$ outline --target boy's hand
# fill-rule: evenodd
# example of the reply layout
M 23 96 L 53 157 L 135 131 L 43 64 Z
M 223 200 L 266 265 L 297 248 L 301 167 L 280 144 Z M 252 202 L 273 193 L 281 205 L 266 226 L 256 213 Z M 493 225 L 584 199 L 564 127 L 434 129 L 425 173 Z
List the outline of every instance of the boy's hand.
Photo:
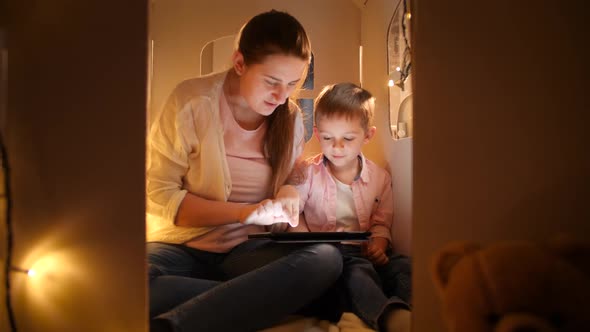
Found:
M 366 255 L 369 260 L 375 265 L 383 265 L 388 263 L 389 259 L 386 254 L 389 242 L 386 238 L 379 237 L 371 238 L 368 244 L 366 244 Z
M 291 185 L 284 185 L 280 187 L 280 188 L 276 196 L 275 200 L 281 204 L 283 209 L 285 213 L 288 217 L 290 226 L 295 227 L 299 224 L 299 194 L 297 190 Z
M 299 216 L 299 221 L 297 226 L 288 228 L 288 232 L 310 232 L 309 226 L 308 228 L 303 212 Z

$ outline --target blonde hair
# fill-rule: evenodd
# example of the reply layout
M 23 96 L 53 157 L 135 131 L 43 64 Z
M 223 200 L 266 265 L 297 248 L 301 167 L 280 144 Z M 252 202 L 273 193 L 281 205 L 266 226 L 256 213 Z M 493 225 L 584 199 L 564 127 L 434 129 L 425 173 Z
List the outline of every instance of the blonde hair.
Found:
M 243 54 L 245 64 L 262 63 L 269 55 L 278 54 L 293 56 L 309 62 L 311 57 L 311 43 L 302 25 L 292 16 L 285 12 L 272 10 L 257 15 L 251 19 L 242 27 L 238 39 L 238 50 Z M 290 103 L 291 97 L 284 103 L 278 106 L 268 118 L 268 126 L 264 142 L 264 146 L 272 171 L 271 185 L 270 189 L 273 195 L 277 193 L 279 188 L 285 183 L 293 167 L 292 153 L 295 147 L 294 137 L 296 117 L 302 112 Z
M 331 85 L 324 87 L 316 99 L 314 105 L 314 118 L 316 126 L 321 118 L 344 117 L 348 119 L 360 119 L 362 128 L 367 131 L 372 124 L 374 113 L 374 98 L 370 92 L 352 83 L 340 83 Z

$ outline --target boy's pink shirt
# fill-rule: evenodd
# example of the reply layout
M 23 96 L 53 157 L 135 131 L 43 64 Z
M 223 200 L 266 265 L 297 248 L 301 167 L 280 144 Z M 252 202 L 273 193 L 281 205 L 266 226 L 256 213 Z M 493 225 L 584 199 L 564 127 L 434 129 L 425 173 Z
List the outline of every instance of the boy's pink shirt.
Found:
M 361 153 L 362 167 L 360 175 L 351 185 L 355 207 L 361 231 L 372 231 L 372 237 L 382 237 L 388 239 L 391 244 L 391 229 L 393 214 L 393 199 L 390 175 L 383 169 L 367 159 Z M 322 153 L 308 159 L 308 163 L 305 173 L 305 182 L 296 186 L 300 196 L 300 211 L 304 212 L 306 222 L 310 231 L 321 232 L 327 232 L 336 230 L 336 202 L 337 186 L 326 166 Z

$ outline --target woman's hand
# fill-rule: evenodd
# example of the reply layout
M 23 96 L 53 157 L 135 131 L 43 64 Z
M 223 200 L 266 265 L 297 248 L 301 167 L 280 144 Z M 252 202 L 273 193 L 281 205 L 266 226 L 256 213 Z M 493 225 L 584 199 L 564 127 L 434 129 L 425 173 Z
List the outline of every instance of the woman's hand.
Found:
M 366 250 L 362 250 L 366 252 L 366 257 L 375 265 L 383 265 L 388 263 L 389 259 L 386 254 L 389 242 L 386 238 L 379 237 L 375 237 L 370 239 L 368 244 L 363 244 L 363 246 L 366 246 Z
M 279 190 L 276 196 L 276 201 L 280 202 L 285 213 L 288 217 L 290 226 L 295 227 L 299 224 L 299 194 L 295 187 L 291 185 L 283 185 Z
M 290 223 L 290 218 L 283 209 L 283 205 L 277 200 L 266 199 L 258 204 L 250 205 L 245 206 L 240 215 L 240 223 L 247 225 L 271 225 L 277 223 Z
M 257 204 L 249 205 L 245 206 L 240 215 L 239 221 L 244 224 L 253 224 L 266 226 L 278 223 L 288 223 L 293 227 L 297 226 L 299 222 L 299 195 L 296 189 L 290 185 L 284 185 L 279 190 L 274 200 L 267 199 Z

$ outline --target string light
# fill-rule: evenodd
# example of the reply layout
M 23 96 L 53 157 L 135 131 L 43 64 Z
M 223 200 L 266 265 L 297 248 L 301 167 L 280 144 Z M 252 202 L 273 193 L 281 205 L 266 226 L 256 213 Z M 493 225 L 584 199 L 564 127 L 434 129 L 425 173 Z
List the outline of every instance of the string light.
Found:
M 402 34 L 405 43 L 405 47 L 402 60 L 401 69 L 401 79 L 403 83 L 408 76 L 411 66 L 411 49 L 410 40 L 407 35 L 406 20 L 411 20 L 411 14 L 408 10 L 407 5 L 407 0 L 402 0 L 404 14 L 403 18 L 401 22 L 402 30 Z
M 408 29 L 405 22 L 411 20 L 411 14 L 408 10 L 407 5 L 407 0 L 401 0 L 396 8 L 391 21 L 389 29 L 391 30 L 395 19 L 397 16 L 398 9 L 400 3 L 403 4 L 403 13 L 404 13 L 401 17 L 401 22 L 402 34 L 404 41 L 404 48 L 403 52 L 400 66 L 397 66 L 395 69 L 390 75 L 387 85 L 390 87 L 396 86 L 400 87 L 403 92 L 404 86 L 406 80 L 409 75 L 411 66 L 411 47 L 410 42 L 408 36 Z
M 400 67 L 396 67 L 396 70 L 390 73 L 389 76 L 388 86 L 391 87 L 398 85 L 402 82 L 402 78 L 401 69 Z
M 25 269 L 13 266 L 9 269 L 14 272 L 27 274 L 29 277 L 33 277 L 36 275 L 36 271 L 33 269 Z

